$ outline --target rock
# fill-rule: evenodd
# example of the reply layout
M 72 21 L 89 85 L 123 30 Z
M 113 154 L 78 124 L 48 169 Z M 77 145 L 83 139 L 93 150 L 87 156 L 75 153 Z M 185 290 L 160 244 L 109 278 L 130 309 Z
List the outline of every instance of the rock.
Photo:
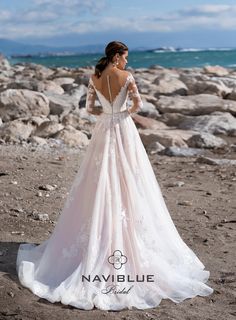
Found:
M 61 95 L 48 93 L 49 92 L 45 93 L 47 96 L 50 102 L 49 106 L 50 108 L 50 113 L 54 115 L 68 114 L 69 112 L 78 108 L 79 108 L 79 103 L 82 96 L 86 94 L 86 89 L 84 86 L 80 86 L 80 87 L 73 89 L 70 94 L 65 94 Z
M 38 89 L 38 81 L 35 79 L 24 79 L 20 78 L 22 79 L 15 79 L 7 84 L 6 89 L 25 89 L 33 91 L 37 91 Z
M 60 120 L 58 115 L 54 115 L 50 114 L 47 118 L 48 119 L 55 122 L 59 122 Z
M 225 84 L 222 80 L 218 78 L 213 80 L 213 79 L 204 75 L 200 74 L 201 75 L 191 73 L 189 74 L 181 74 L 180 76 L 180 80 L 183 81 L 188 88 L 188 95 L 205 94 L 212 94 L 217 95 L 224 98 L 228 96 L 228 95 L 232 90 L 232 89 L 225 85 Z
M 59 78 L 55 78 L 53 79 L 54 83 L 59 84 L 57 85 L 61 86 L 74 83 L 75 80 L 73 78 L 67 77 L 57 77 Z
M 64 89 L 59 85 L 53 81 L 49 80 L 44 80 L 39 82 L 38 81 L 38 86 L 37 91 L 42 92 L 47 92 L 56 94 L 61 95 L 64 93 Z
M 80 124 L 82 124 L 84 120 L 80 118 L 80 116 L 76 114 L 70 113 L 66 115 L 62 118 L 61 122 L 64 126 L 69 125 L 70 125 L 77 129 L 80 129 Z
M 178 201 L 177 204 L 179 205 L 188 206 L 192 206 L 192 202 L 187 200 L 182 200 L 184 201 Z
M 48 117 L 44 116 L 46 115 L 42 115 L 40 116 L 34 116 L 28 117 L 28 121 L 34 125 L 38 127 L 39 126 L 43 123 L 43 122 L 48 121 Z M 25 119 L 27 119 L 26 117 Z
M 56 83 L 61 86 L 64 90 L 64 91 L 68 92 L 72 90 L 74 88 L 78 86 L 75 82 L 74 84 L 74 79 L 69 77 L 60 77 L 62 78 L 57 78 L 53 80 Z
M 159 97 L 161 95 L 177 95 L 175 94 L 183 95 L 187 95 L 188 91 L 188 89 L 186 85 L 180 80 L 175 76 L 176 77 L 174 77 L 170 75 L 162 75 L 161 77 L 157 77 L 153 82 L 153 84 L 156 84 L 156 90 L 155 88 L 156 94 L 155 92 L 155 97 Z
M 182 181 L 177 181 L 175 182 L 170 182 L 166 184 L 165 183 L 165 187 L 180 187 L 184 185 L 185 183 Z
M 43 138 L 36 136 L 32 136 L 28 138 L 28 140 L 29 142 L 34 143 L 38 145 L 45 145 L 47 144 L 47 140 Z
M 171 146 L 173 147 L 168 147 L 166 148 L 162 151 L 159 153 L 161 154 L 169 156 L 186 157 L 193 157 L 198 155 L 202 153 L 202 150 L 200 149 L 195 148 L 181 147 Z
M 83 147 L 88 145 L 89 144 L 89 140 L 86 134 L 82 133 L 81 131 L 77 130 L 73 127 L 69 125 L 55 135 L 55 138 L 60 139 L 66 144 L 72 147 Z
M 31 77 L 32 76 L 37 79 L 39 80 L 43 80 L 48 78 L 54 74 L 54 71 L 51 69 L 39 64 L 31 63 L 27 63 L 27 64 L 24 69 L 22 73 L 22 75 Z
M 160 129 L 164 129 L 168 128 L 165 124 L 157 120 L 141 116 L 142 115 L 137 114 L 133 114 L 132 117 L 134 121 L 138 128 L 149 129 L 157 130 Z
M 170 146 L 187 147 L 186 141 L 194 134 L 198 133 L 194 131 L 180 130 L 177 129 L 163 130 L 139 129 L 139 133 L 141 138 L 144 145 L 147 146 L 153 142 L 158 142 L 164 146 L 166 147 Z
M 0 56 L 0 70 L 10 70 L 11 68 L 11 66 L 8 60 L 5 58 L 4 57 L 1 53 Z
M 202 157 L 199 157 L 194 161 L 198 163 L 203 163 L 211 165 L 236 165 L 236 160 L 228 159 L 215 159 L 208 157 L 200 156 Z
M 165 149 L 165 147 L 157 141 L 150 143 L 146 148 L 147 152 L 151 154 L 155 154 L 160 152 Z
M 236 131 L 236 119 L 229 113 L 215 112 L 210 115 L 204 115 L 192 117 L 190 116 L 186 116 L 182 117 L 182 119 L 179 124 L 178 127 L 185 130 L 193 130 L 203 132 L 208 132 L 214 134 L 225 134 L 232 135 L 234 134 L 232 133 Z
M 235 87 L 232 91 L 226 98 L 230 100 L 236 101 L 236 91 Z
M 160 116 L 160 115 L 154 104 L 150 102 L 148 102 L 144 100 L 143 101 L 143 105 L 142 109 L 138 112 L 139 115 L 154 119 L 158 119 Z
M 231 93 L 232 90 L 230 88 L 226 87 L 224 83 L 219 81 L 217 83 L 209 81 L 201 81 L 203 82 L 197 81 L 194 86 L 193 91 L 189 91 L 189 94 L 203 94 L 201 93 L 210 94 L 214 94 L 220 97 L 224 97 L 223 98 L 227 96 Z
M 194 135 L 188 139 L 187 143 L 189 147 L 198 148 L 220 148 L 225 146 L 226 145 L 227 145 L 226 141 L 219 137 L 215 137 L 215 136 L 211 134 L 206 132 L 204 132 Z
M 38 127 L 34 133 L 34 135 L 40 137 L 45 138 L 52 137 L 57 133 L 63 129 L 65 127 L 61 124 L 60 124 L 56 121 L 49 121 L 51 120 L 43 122 L 39 127 Z
M 8 142 L 15 141 L 13 142 L 18 142 L 22 140 L 27 140 L 29 136 L 30 136 L 34 129 L 34 127 L 33 125 L 29 123 L 25 123 L 19 119 L 15 119 L 17 120 L 12 120 L 14 121 L 4 123 L 0 128 L 0 138 L 4 139 L 4 141 Z
M 200 95 L 195 95 L 183 97 L 179 96 L 174 97 L 160 96 L 159 100 L 156 105 L 159 112 L 164 113 L 180 113 L 186 115 L 200 115 L 209 114 L 216 111 L 229 112 L 236 116 L 236 101 L 224 100 L 216 96 L 208 94 L 198 94 Z
M 206 66 L 203 68 L 204 72 L 208 74 L 212 74 L 218 76 L 227 76 L 229 73 L 229 71 L 225 68 L 221 66 L 217 65 L 215 66 Z
M 9 89 L 0 93 L 0 116 L 4 122 L 22 117 L 31 116 L 49 115 L 49 101 L 44 94 L 28 90 L 24 90 L 22 89 L 18 90 L 14 89 Z
M 48 184 L 44 185 L 40 185 L 39 188 L 41 190 L 52 191 L 56 189 L 57 185 L 51 185 Z
M 48 221 L 49 219 L 49 218 L 48 214 L 44 213 L 39 213 L 34 216 L 34 217 L 36 220 L 43 221 Z

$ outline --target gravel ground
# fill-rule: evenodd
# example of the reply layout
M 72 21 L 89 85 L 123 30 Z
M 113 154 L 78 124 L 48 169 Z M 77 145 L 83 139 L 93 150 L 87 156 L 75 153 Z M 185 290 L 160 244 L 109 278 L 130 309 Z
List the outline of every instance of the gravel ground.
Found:
M 215 166 L 197 163 L 195 158 L 181 158 L 156 155 L 148 155 L 154 170 L 173 220 L 181 236 L 188 245 L 197 255 L 211 273 L 208 283 L 215 290 L 213 294 L 207 297 L 198 296 L 192 299 L 187 299 L 178 305 L 170 300 L 162 300 L 160 305 L 153 309 L 143 310 L 103 311 L 95 309 L 91 311 L 80 310 L 60 303 L 51 303 L 34 295 L 31 291 L 21 285 L 18 280 L 15 267 L 17 250 L 20 242 L 40 243 L 48 238 L 56 223 L 71 184 L 86 150 L 57 147 L 36 148 L 32 146 L 10 145 L 0 145 L 0 152 L 0 310 L 0 320 L 5 319 L 29 320 L 54 319 L 60 320 L 85 319 L 151 319 L 208 320 L 212 319 L 223 320 L 233 320 L 236 316 L 236 292 L 235 283 L 236 279 L 235 254 L 236 232 L 235 228 L 236 218 L 234 214 L 236 210 L 235 190 L 236 174 L 235 166 Z M 49 219 L 45 221 L 37 220 L 38 214 L 47 214 Z M 53 190 L 49 191 L 41 189 L 46 184 L 51 185 Z M 232 152 L 226 156 L 235 159 L 236 154 Z M 183 186 L 175 186 L 175 182 L 184 182 Z M 208 152 L 215 158 L 214 153 Z M 224 158 L 224 154 L 217 157 Z

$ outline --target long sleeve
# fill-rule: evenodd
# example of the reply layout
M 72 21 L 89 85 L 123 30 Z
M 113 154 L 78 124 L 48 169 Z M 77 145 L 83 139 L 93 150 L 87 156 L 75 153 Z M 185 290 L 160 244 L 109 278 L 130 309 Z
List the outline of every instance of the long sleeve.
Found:
M 135 107 L 135 113 L 141 110 L 143 106 L 143 103 L 140 95 L 134 78 L 132 74 L 130 72 L 130 81 L 128 86 L 128 90 L 129 98 L 132 99 L 133 103 L 133 107 Z
M 96 92 L 91 81 L 91 77 L 89 80 L 87 93 L 85 107 L 87 112 L 92 113 L 95 103 L 96 96 Z

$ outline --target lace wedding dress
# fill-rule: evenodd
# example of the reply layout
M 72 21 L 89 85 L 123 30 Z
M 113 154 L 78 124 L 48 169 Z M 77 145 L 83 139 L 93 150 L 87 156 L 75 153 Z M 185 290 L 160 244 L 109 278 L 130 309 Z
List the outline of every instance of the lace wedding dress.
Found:
M 97 96 L 103 108 L 103 112 L 97 119 L 88 148 L 73 182 L 62 212 L 51 236 L 40 245 L 23 243 L 19 247 L 16 264 L 19 279 L 22 285 L 29 288 L 33 293 L 52 302 L 59 302 L 82 309 L 90 310 L 95 307 L 102 310 L 141 309 L 156 307 L 164 297 L 178 303 L 185 299 L 197 296 L 207 296 L 214 290 L 206 284 L 210 274 L 196 255 L 181 238 L 170 216 L 150 162 L 132 118 L 127 110 L 127 97 L 131 97 L 139 110 L 143 105 L 133 75 L 127 71 L 128 77 L 113 102 L 110 95 L 110 101 L 96 88 L 90 76 L 86 101 L 86 108 L 89 113 L 93 108 Z M 111 85 L 108 80 L 109 93 L 111 93 Z

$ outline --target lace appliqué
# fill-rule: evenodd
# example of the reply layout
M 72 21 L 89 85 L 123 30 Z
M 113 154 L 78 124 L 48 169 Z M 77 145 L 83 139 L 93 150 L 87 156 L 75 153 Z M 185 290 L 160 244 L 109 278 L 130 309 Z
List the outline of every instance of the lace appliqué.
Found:
M 134 169 L 134 173 L 136 185 L 140 196 L 143 197 L 144 197 L 143 188 L 142 180 L 139 167 L 138 164 Z
M 82 226 L 79 231 L 79 233 L 76 238 L 74 242 L 69 247 L 63 248 L 62 252 L 63 258 L 69 258 L 76 257 L 80 252 L 83 254 L 86 252 L 87 246 L 89 240 L 89 236 L 90 232 L 89 232 L 91 220 L 91 218 L 89 218 Z
M 112 118 L 112 113 L 102 113 L 98 120 L 99 124 L 100 127 L 103 132 L 105 132 L 108 130 L 113 128 L 114 129 L 117 124 L 118 124 L 124 119 L 130 116 L 128 110 L 124 110 L 126 111 L 116 112 L 118 113 L 113 113 L 113 117 Z
M 69 208 L 77 193 L 76 194 L 76 190 L 84 177 L 85 177 L 85 173 L 82 167 L 83 166 L 81 166 L 74 179 L 68 193 L 63 210 L 63 211 L 69 209 Z
M 87 93 L 85 107 L 86 111 L 90 113 L 92 112 L 95 104 L 96 94 L 96 92 L 92 84 L 91 77 L 89 80 Z
M 144 215 L 141 215 L 139 218 L 134 220 L 135 224 L 137 227 L 138 236 L 142 241 L 145 244 L 146 248 L 151 250 L 155 252 L 153 253 L 156 254 L 155 250 L 154 249 L 156 245 L 156 240 L 151 236 L 150 231 L 150 227 L 146 225 L 146 223 L 144 219 Z
M 132 113 L 136 113 L 142 109 L 143 105 L 143 103 L 140 95 L 134 78 L 132 74 L 131 75 L 131 79 L 128 88 L 128 96 L 133 102 L 134 106 L 136 106 L 136 108 L 134 112 Z
M 120 218 L 125 227 L 127 228 L 128 224 L 127 226 L 127 221 L 131 220 L 127 217 L 127 212 L 126 207 L 125 209 L 122 205 L 121 209 Z

